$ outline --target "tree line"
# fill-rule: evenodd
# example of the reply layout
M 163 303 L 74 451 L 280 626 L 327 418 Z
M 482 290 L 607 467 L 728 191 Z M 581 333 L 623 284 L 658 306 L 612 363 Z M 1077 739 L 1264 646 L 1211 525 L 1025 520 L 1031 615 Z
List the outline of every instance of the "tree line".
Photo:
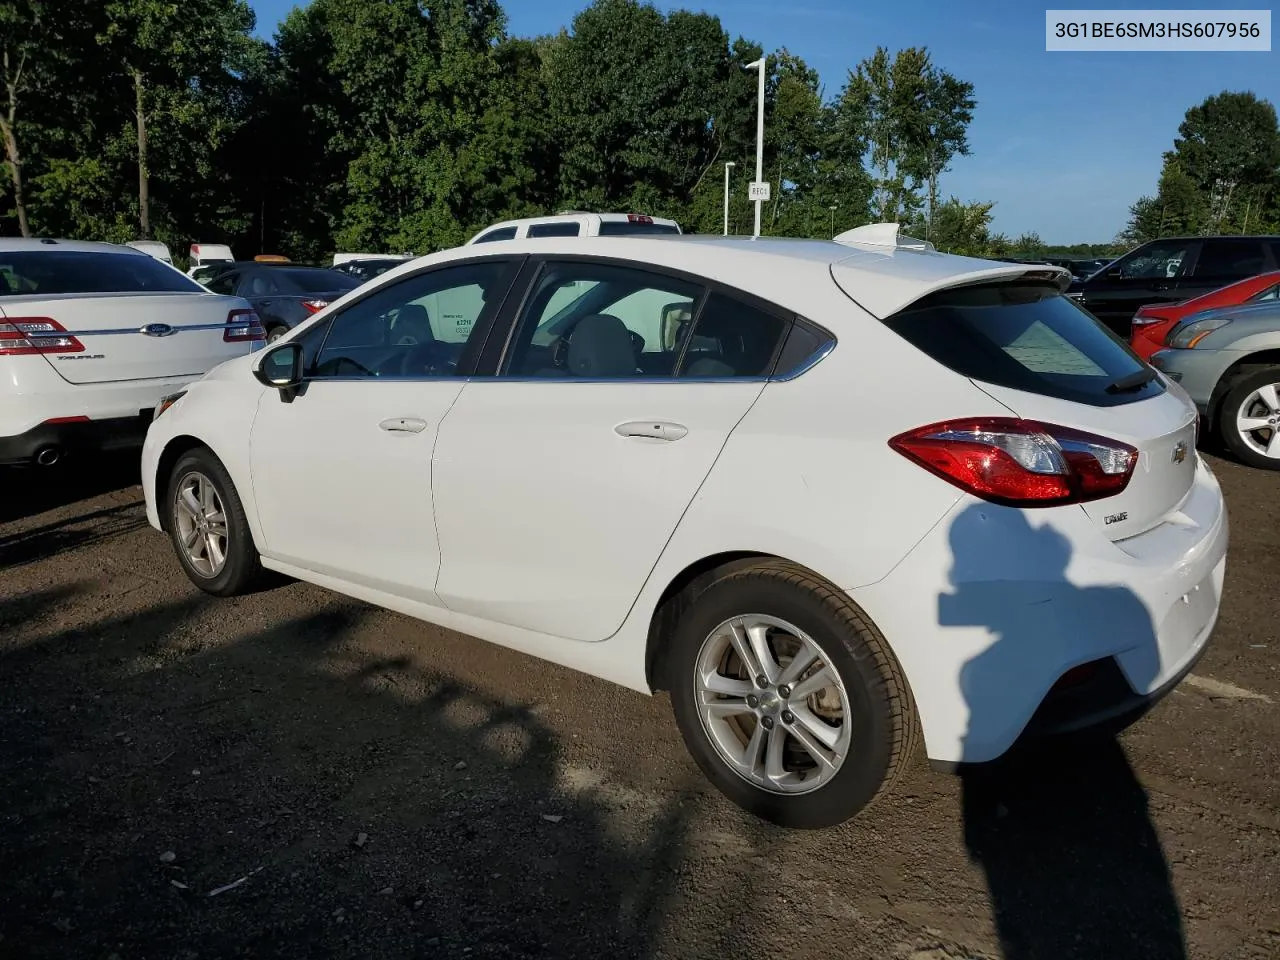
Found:
M 1220 234 L 1280 234 L 1280 133 L 1275 106 L 1252 93 L 1224 91 L 1187 110 L 1171 149 L 1165 153 L 1156 195 L 1139 198 L 1133 205 L 1122 238 L 1132 244 L 1164 236 Z
M 498 219 L 570 209 L 629 210 L 674 217 L 690 232 L 721 231 L 724 163 L 734 162 L 730 215 L 734 231 L 749 232 L 752 218 L 746 187 L 755 169 L 756 75 L 744 67 L 766 53 L 758 43 L 727 34 L 717 17 L 681 10 L 664 13 L 638 0 L 596 0 L 556 34 L 532 38 L 510 36 L 499 0 L 316 0 L 290 13 L 270 43 L 254 37 L 254 16 L 244 0 L 111 0 L 88 5 L 38 0 L 0 0 L 0 126 L 6 175 L 0 181 L 0 233 L 120 240 L 155 237 L 179 251 L 196 240 L 314 260 L 336 250 L 424 251 L 457 244 Z M 849 69 L 845 85 L 830 97 L 804 59 L 784 49 L 767 55 L 765 177 L 774 187 L 762 219 L 765 233 L 818 237 L 871 220 L 893 219 L 944 247 L 977 254 L 1011 244 L 990 232 L 991 205 L 942 196 L 938 180 L 954 158 L 969 153 L 967 130 L 976 105 L 973 86 L 944 70 L 923 47 L 876 53 Z

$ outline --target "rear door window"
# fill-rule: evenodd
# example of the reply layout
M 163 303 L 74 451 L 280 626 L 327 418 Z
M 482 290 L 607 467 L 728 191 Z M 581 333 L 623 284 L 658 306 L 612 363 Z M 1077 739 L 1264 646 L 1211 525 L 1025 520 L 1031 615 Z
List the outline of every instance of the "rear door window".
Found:
M 531 238 L 548 237 L 574 237 L 580 235 L 580 224 L 576 222 L 552 222 L 531 225 L 527 231 L 527 237 Z
M 1144 373 L 1152 373 L 1132 352 L 1088 314 L 1049 285 L 1016 283 L 966 287 L 932 294 L 885 321 L 886 325 L 925 353 L 957 373 L 978 381 L 1036 394 L 1098 406 L 1112 406 L 1149 398 L 1165 390 L 1158 378 L 1142 380 Z
M 1246 278 L 1262 272 L 1266 267 L 1266 255 L 1262 242 L 1256 239 L 1238 238 L 1222 238 L 1205 241 L 1195 267 L 1194 275 L 1198 278 Z
M 76 251 L 16 251 L 0 254 L 0 272 L 6 279 L 0 286 L 0 296 L 32 293 L 44 295 L 69 294 L 158 293 L 205 292 L 199 284 L 158 260 L 142 253 L 129 254 Z

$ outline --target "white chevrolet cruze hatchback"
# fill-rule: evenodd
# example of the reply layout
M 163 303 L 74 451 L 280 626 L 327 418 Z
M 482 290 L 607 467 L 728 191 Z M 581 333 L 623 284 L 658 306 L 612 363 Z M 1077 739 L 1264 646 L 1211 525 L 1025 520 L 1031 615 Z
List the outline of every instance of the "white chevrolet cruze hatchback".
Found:
M 519 240 L 441 252 L 400 266 L 301 325 L 266 352 L 224 364 L 161 406 L 147 436 L 142 468 L 150 523 L 169 534 L 185 572 L 204 590 L 224 597 L 247 589 L 264 567 L 644 691 L 667 690 L 688 749 L 707 776 L 736 803 L 779 824 L 816 827 L 846 820 L 887 788 L 922 741 L 929 758 L 943 765 L 994 760 L 1020 738 L 1126 722 L 1174 686 L 1201 655 L 1218 614 L 1228 536 L 1220 486 L 1196 452 L 1196 413 L 1189 400 L 1063 295 L 1065 271 L 953 257 L 898 240 L 893 227 L 854 231 L 840 242 L 692 237 Z

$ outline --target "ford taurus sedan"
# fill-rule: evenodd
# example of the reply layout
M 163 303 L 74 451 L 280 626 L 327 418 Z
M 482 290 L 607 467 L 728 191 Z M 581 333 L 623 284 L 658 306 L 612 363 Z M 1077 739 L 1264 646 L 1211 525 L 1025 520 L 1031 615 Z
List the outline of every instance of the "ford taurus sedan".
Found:
M 518 239 L 446 251 L 403 264 L 310 318 L 259 355 L 225 363 L 162 405 L 148 434 L 142 465 L 149 522 L 167 533 L 189 579 L 214 596 L 238 595 L 269 569 L 648 693 L 666 689 L 690 754 L 723 794 L 778 824 L 817 828 L 846 820 L 883 793 L 920 749 L 941 766 L 995 760 L 1020 739 L 1126 722 L 1169 691 L 1201 656 L 1218 615 L 1228 528 L 1219 484 L 1195 451 L 1196 411 L 1186 394 L 1129 352 L 1066 297 L 1065 270 L 945 256 L 881 227 L 855 229 L 834 242 L 685 236 Z

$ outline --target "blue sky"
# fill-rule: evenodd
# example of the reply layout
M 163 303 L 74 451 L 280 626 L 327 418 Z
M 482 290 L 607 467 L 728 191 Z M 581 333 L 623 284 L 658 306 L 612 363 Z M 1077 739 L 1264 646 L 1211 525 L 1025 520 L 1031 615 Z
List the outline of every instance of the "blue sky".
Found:
M 1045 51 L 1045 8 L 1068 8 L 1065 2 L 1045 4 L 1016 0 L 917 0 L 901 4 L 855 0 L 797 0 L 793 4 L 747 0 L 691 0 L 683 3 L 656 3 L 662 10 L 679 7 L 717 14 L 730 36 L 743 35 L 771 49 L 787 47 L 820 72 L 828 95 L 837 93 L 851 67 L 881 44 L 893 50 L 912 45 L 928 46 L 937 64 L 975 85 L 978 104 L 970 131 L 972 156 L 957 159 L 941 184 L 944 191 L 966 200 L 995 200 L 994 228 L 1012 235 L 1034 230 L 1048 243 L 1108 241 L 1124 224 L 1131 201 L 1155 189 L 1163 151 L 1169 148 L 1186 108 L 1223 89 L 1247 90 L 1280 104 L 1280 51 L 1261 53 L 1049 53 Z M 588 0 L 505 0 L 511 34 L 546 34 L 567 25 Z M 258 32 L 266 38 L 297 0 L 249 0 L 258 15 Z M 1095 1 L 1080 8 L 1238 9 L 1249 4 L 1211 2 L 1113 5 Z

